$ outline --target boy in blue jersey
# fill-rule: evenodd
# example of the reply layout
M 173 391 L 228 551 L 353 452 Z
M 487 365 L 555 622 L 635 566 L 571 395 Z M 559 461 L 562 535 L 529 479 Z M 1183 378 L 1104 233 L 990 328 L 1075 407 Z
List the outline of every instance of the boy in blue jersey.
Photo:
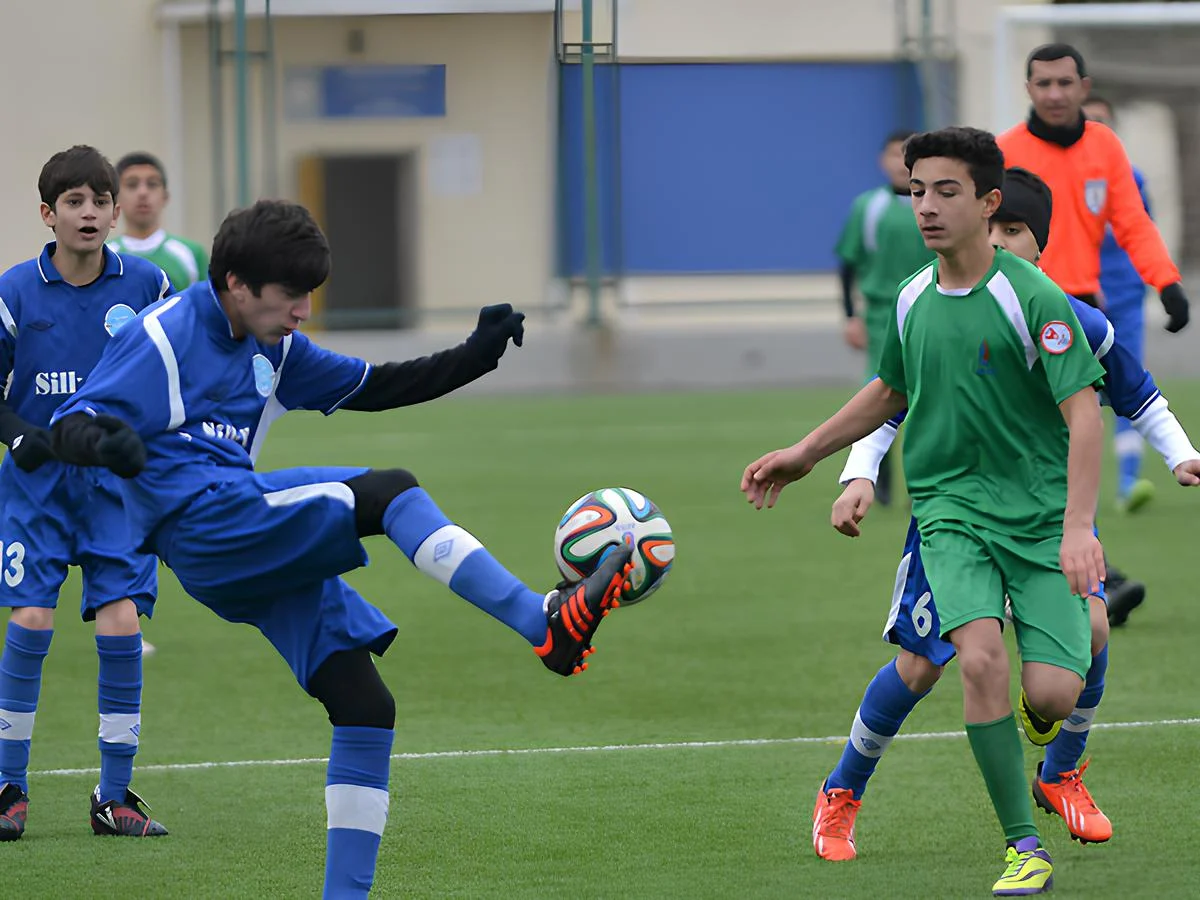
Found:
M 476 330 L 459 346 L 425 358 L 376 366 L 322 349 L 298 331 L 311 313 L 311 294 L 328 276 L 330 256 L 325 237 L 305 208 L 289 202 L 263 201 L 227 216 L 214 241 L 209 280 L 148 309 L 114 341 L 85 386 L 57 411 L 52 432 L 56 454 L 79 465 L 105 467 L 120 475 L 134 540 L 169 564 L 188 593 L 223 618 L 256 626 L 287 661 L 301 687 L 325 706 L 334 731 L 325 787 L 328 816 L 325 898 L 367 897 L 388 809 L 389 758 L 394 734 L 395 704 L 370 658 L 388 649 L 397 627 L 338 576 L 367 563 L 362 537 L 386 534 L 417 568 L 522 635 L 551 670 L 565 676 L 583 670 L 599 620 L 617 604 L 632 567 L 629 547 L 611 554 L 588 580 L 562 591 L 534 592 L 503 568 L 474 537 L 446 517 L 408 471 L 310 467 L 259 474 L 253 468 L 271 422 L 289 409 L 382 411 L 435 399 L 496 369 L 510 339 L 520 347 L 524 317 L 506 304 L 482 309 Z
M 0 605 L 12 608 L 0 665 L 0 840 L 16 840 L 24 834 L 29 800 L 27 770 L 44 660 L 49 650 L 59 592 L 71 564 L 83 572 L 82 618 L 95 623 L 99 659 L 100 781 L 92 797 L 90 822 L 96 835 L 162 836 L 167 830 L 147 816 L 129 786 L 139 741 L 142 677 L 139 615 L 151 616 L 157 590 L 155 557 L 131 551 L 117 478 L 107 471 L 78 469 L 54 459 L 48 427 L 54 409 L 87 380 L 113 334 L 169 291 L 170 284 L 160 268 L 140 259 L 123 259 L 104 246 L 117 214 L 117 176 L 108 161 L 92 147 L 77 146 L 52 156 L 39 177 L 42 220 L 56 236 L 37 257 L 0 274 L 0 378 L 12 380 L 0 409 L 0 440 L 10 449 L 0 468 L 0 540 L 3 552 Z
M 1104 301 L 1104 312 L 1121 336 L 1122 342 L 1140 363 L 1144 356 L 1146 286 L 1127 254 L 1119 245 L 1109 226 L 1100 250 L 1100 283 Z M 1144 506 L 1153 496 L 1153 483 L 1139 476 L 1144 439 L 1128 419 L 1117 415 L 1114 439 L 1118 468 L 1117 501 L 1119 509 L 1133 513 Z M 1108 100 L 1091 94 L 1083 106 L 1084 116 L 1089 120 L 1099 122 L 1110 128 L 1114 127 L 1113 109 Z M 1146 212 L 1151 212 L 1144 175 L 1136 166 L 1131 169 Z M 1123 624 L 1129 610 L 1114 597 L 1110 607 L 1110 624 Z
M 900 647 L 897 657 L 878 672 L 868 687 L 840 761 L 820 789 L 814 814 L 813 843 L 817 854 L 832 861 L 855 858 L 854 826 L 863 793 L 876 765 L 912 709 L 930 691 L 955 653 L 954 647 L 940 636 L 938 610 L 921 562 L 921 538 L 914 521 L 909 528 L 884 638 Z M 1022 703 L 1023 723 L 1034 742 L 1047 747 L 1033 784 L 1034 799 L 1041 808 L 1064 817 L 1072 837 L 1083 842 L 1104 842 L 1112 836 L 1111 823 L 1098 808 L 1081 778 L 1088 764 L 1079 765 L 1104 687 L 1107 658 L 1108 625 L 1103 595 L 1089 598 L 1093 659 L 1076 707 L 1059 729 L 1031 720 L 1026 703 Z M 1072 298 L 1072 304 L 1094 353 L 1105 369 L 1105 398 L 1118 414 L 1126 415 L 1162 455 L 1182 486 L 1200 484 L 1200 457 L 1149 374 L 1123 345 L 1122 337 L 1098 310 Z M 992 219 L 992 243 L 1035 263 L 1049 236 L 1051 194 L 1039 177 L 1016 167 L 1006 172 L 1001 206 Z M 833 507 L 832 523 L 840 532 L 854 537 L 871 503 L 877 463 L 894 439 L 903 413 L 853 447 L 840 481 L 847 487 Z

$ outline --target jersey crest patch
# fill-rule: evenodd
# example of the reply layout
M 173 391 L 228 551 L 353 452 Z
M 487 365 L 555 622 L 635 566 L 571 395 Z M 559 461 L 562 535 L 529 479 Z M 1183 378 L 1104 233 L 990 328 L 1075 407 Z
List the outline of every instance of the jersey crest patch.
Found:
M 1059 355 L 1066 352 L 1073 345 L 1073 333 L 1071 328 L 1067 323 L 1055 320 L 1047 323 L 1040 332 L 1040 341 L 1043 348 L 1052 355 Z
M 136 317 L 136 313 L 130 306 L 123 304 L 116 304 L 108 309 L 104 317 L 104 328 L 110 336 L 115 336 L 118 331 Z
M 1085 182 L 1085 202 L 1089 211 L 1094 215 L 1100 215 L 1105 208 L 1107 197 L 1107 179 L 1092 179 Z
M 274 385 L 275 371 L 268 359 L 261 354 L 255 354 L 252 360 L 252 365 L 256 391 L 264 398 L 269 396 Z

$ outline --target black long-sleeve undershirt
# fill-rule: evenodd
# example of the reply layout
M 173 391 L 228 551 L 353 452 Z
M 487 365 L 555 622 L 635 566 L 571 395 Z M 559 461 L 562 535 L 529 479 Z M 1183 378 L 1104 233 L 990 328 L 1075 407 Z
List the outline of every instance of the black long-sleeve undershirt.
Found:
M 373 412 L 388 410 L 429 401 L 450 393 L 474 381 L 498 367 L 498 360 L 482 358 L 469 340 L 457 346 L 426 356 L 402 362 L 391 362 L 373 366 L 360 390 L 340 408 L 347 410 Z
M 853 286 L 855 273 L 853 268 L 850 264 L 843 262 L 839 268 L 839 275 L 841 284 L 843 308 L 847 318 L 852 318 L 856 315 L 854 306 L 853 295 Z

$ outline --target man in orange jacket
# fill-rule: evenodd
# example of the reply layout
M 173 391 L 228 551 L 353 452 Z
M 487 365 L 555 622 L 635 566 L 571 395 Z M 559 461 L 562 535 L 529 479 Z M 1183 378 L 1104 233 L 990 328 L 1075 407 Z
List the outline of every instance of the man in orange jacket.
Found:
M 1033 106 L 1028 119 L 997 137 L 1008 167 L 1019 166 L 1035 172 L 1050 186 L 1053 196 L 1052 239 L 1041 258 L 1041 266 L 1047 275 L 1067 292 L 1094 305 L 1104 306 L 1099 283 L 1101 247 L 1109 224 L 1119 245 L 1126 251 L 1143 280 L 1157 289 L 1168 316 L 1167 331 L 1175 333 L 1187 326 L 1190 307 L 1176 266 L 1172 261 L 1159 232 L 1144 207 L 1129 160 L 1119 139 L 1106 125 L 1086 120 L 1081 111 L 1091 86 L 1082 55 L 1068 44 L 1048 44 L 1034 50 L 1027 60 L 1027 88 Z

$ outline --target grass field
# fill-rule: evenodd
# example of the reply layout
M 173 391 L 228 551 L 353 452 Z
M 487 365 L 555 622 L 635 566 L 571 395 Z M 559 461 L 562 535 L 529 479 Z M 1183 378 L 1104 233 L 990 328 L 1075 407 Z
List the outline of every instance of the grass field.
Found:
M 740 471 L 757 454 L 793 440 L 835 408 L 847 391 L 820 391 L 560 399 L 450 400 L 392 415 L 293 416 L 276 425 L 261 467 L 322 464 L 402 465 L 414 470 L 441 505 L 529 583 L 548 587 L 556 580 L 549 543 L 564 505 L 589 489 L 619 483 L 646 491 L 670 517 L 678 543 L 677 567 L 656 597 L 607 619 L 588 673 L 567 681 L 548 674 L 522 640 L 416 572 L 385 538 L 368 541 L 373 563 L 349 579 L 402 626 L 381 668 L 398 701 L 390 825 L 383 842 L 374 897 L 793 898 L 949 898 L 985 896 L 1002 866 L 1000 835 L 961 729 L 961 695 L 955 669 L 909 719 L 907 731 L 927 738 L 896 741 L 881 765 L 859 818 L 859 861 L 837 865 L 815 859 L 809 837 L 812 799 L 839 752 L 863 686 L 891 652 L 879 639 L 907 516 L 906 505 L 872 512 L 863 538 L 850 542 L 827 525 L 841 459 L 828 462 L 770 512 L 754 513 L 736 490 Z M 90 629 L 64 613 L 48 664 L 35 735 L 29 830 L 23 841 L 0 847 L 0 869 L 22 898 L 74 898 L 120 891 L 150 898 L 298 898 L 319 896 L 324 852 L 323 764 L 330 731 L 321 708 L 297 688 L 284 664 L 254 630 L 224 623 L 187 597 L 164 569 L 161 600 L 147 634 L 160 650 L 147 660 L 143 740 L 135 782 L 172 834 L 155 842 L 92 838 L 86 812 L 96 758 L 95 654 Z M 1148 456 L 1146 470 L 1160 488 L 1154 505 L 1134 519 L 1102 513 L 1101 532 L 1113 561 L 1149 584 L 1148 602 L 1114 638 L 1102 722 L 1150 724 L 1094 732 L 1089 783 L 1117 829 L 1110 845 L 1078 847 L 1058 819 L 1038 818 L 1056 860 L 1056 897 L 1195 897 L 1200 874 L 1195 754 L 1200 725 L 1154 723 L 1200 717 L 1193 656 L 1200 625 L 1192 552 L 1200 493 L 1175 489 L 1159 458 Z M 1164 385 L 1185 423 L 1200 430 L 1200 400 L 1183 383 Z M 460 751 L 546 749 L 557 752 L 480 755 Z

